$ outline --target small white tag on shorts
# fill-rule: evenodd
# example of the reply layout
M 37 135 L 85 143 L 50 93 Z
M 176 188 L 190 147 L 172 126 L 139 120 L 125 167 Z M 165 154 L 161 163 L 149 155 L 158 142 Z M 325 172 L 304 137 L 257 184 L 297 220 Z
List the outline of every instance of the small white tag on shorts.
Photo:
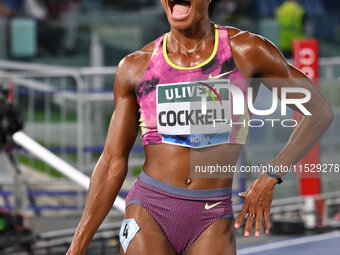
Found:
M 123 221 L 120 229 L 120 233 L 119 235 L 121 244 L 124 251 L 124 253 L 125 253 L 130 242 L 135 235 L 139 230 L 140 228 L 134 219 L 127 219 Z

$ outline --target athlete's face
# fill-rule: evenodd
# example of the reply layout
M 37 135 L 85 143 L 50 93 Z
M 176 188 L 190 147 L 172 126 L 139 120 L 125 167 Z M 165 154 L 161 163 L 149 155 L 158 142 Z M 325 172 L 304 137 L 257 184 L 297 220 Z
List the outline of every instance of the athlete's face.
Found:
M 167 15 L 168 20 L 171 26 L 172 27 L 178 29 L 187 29 L 197 24 L 201 21 L 205 19 L 209 19 L 208 11 L 210 2 L 209 0 L 160 0 Z

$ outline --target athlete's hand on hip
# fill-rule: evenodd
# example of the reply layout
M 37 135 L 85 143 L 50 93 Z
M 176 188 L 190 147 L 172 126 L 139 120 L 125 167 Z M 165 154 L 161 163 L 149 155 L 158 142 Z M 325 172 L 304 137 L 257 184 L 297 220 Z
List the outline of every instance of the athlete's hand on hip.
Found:
M 255 237 L 259 237 L 261 232 L 262 219 L 264 216 L 265 233 L 269 235 L 270 225 L 270 218 L 269 220 L 270 209 L 274 191 L 274 187 L 277 182 L 277 179 L 269 177 L 267 174 L 263 173 L 253 182 L 246 192 L 242 192 L 238 195 L 245 199 L 242 209 L 237 218 L 234 225 L 235 228 L 239 228 L 242 223 L 244 218 L 246 217 L 246 223 L 244 233 L 245 238 L 250 236 L 250 235 L 253 224 L 255 221 Z

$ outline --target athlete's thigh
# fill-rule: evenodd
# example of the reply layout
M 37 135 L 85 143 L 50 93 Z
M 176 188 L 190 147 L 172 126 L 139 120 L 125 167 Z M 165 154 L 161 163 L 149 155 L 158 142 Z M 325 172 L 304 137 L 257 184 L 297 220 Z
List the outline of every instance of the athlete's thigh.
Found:
M 202 233 L 192 245 L 188 249 L 184 254 L 187 255 L 204 255 L 208 254 L 221 255 L 236 255 L 236 251 L 235 232 L 233 226 L 233 219 L 220 219 L 205 229 Z
M 176 254 L 159 226 L 148 212 L 140 205 L 133 204 L 128 207 L 126 212 L 125 219 L 134 219 L 140 229 L 131 240 L 127 248 L 125 254 L 121 245 L 121 254 L 130 255 L 174 255 Z

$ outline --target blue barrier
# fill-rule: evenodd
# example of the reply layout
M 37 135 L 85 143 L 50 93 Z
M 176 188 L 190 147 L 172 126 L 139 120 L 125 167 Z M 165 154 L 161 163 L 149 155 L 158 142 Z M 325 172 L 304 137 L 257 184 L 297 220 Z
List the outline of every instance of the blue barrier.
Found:
M 53 153 L 75 153 L 78 151 L 77 147 L 73 146 L 69 146 L 65 147 L 52 147 L 46 148 Z M 102 153 L 102 152 L 104 148 L 103 146 L 87 146 L 89 147 L 84 147 L 83 151 L 85 152 L 98 153 Z M 131 152 L 136 153 L 140 153 L 144 152 L 144 147 L 142 146 L 134 146 L 131 150 Z M 28 151 L 24 149 L 20 149 L 21 152 L 22 150 L 25 154 L 29 154 L 29 152 Z
M 30 205 L 28 208 L 35 211 L 48 210 L 58 211 L 63 210 L 77 210 L 79 209 L 78 206 L 59 205 L 58 206 L 50 205 L 34 205 L 36 206 Z
M 0 206 L 0 210 L 13 211 L 14 209 L 12 206 L 8 205 L 3 205 L 5 206 Z
M 6 191 L 0 190 L 0 196 L 7 197 L 13 194 L 12 193 L 11 191 Z
M 20 87 L 19 89 L 14 91 L 14 94 L 17 95 L 27 95 L 33 91 L 37 94 L 47 94 L 45 93 L 53 94 L 70 93 L 74 94 L 78 93 L 77 89 L 76 88 L 60 89 L 55 89 L 45 90 L 34 88 L 29 89 Z M 113 90 L 112 88 L 110 89 L 86 89 L 82 90 L 82 93 L 90 94 L 97 93 L 104 93 L 113 94 Z
M 52 191 L 39 190 L 35 191 L 28 191 L 28 196 L 34 196 L 32 197 L 39 196 L 74 196 L 79 194 L 79 191 Z M 13 193 L 12 191 L 8 191 L 0 190 L 0 196 L 8 197 L 12 195 L 13 195 Z M 124 197 L 126 197 L 129 191 L 120 191 L 119 194 L 119 196 Z M 81 191 L 82 194 L 85 195 L 87 194 L 87 191 Z

